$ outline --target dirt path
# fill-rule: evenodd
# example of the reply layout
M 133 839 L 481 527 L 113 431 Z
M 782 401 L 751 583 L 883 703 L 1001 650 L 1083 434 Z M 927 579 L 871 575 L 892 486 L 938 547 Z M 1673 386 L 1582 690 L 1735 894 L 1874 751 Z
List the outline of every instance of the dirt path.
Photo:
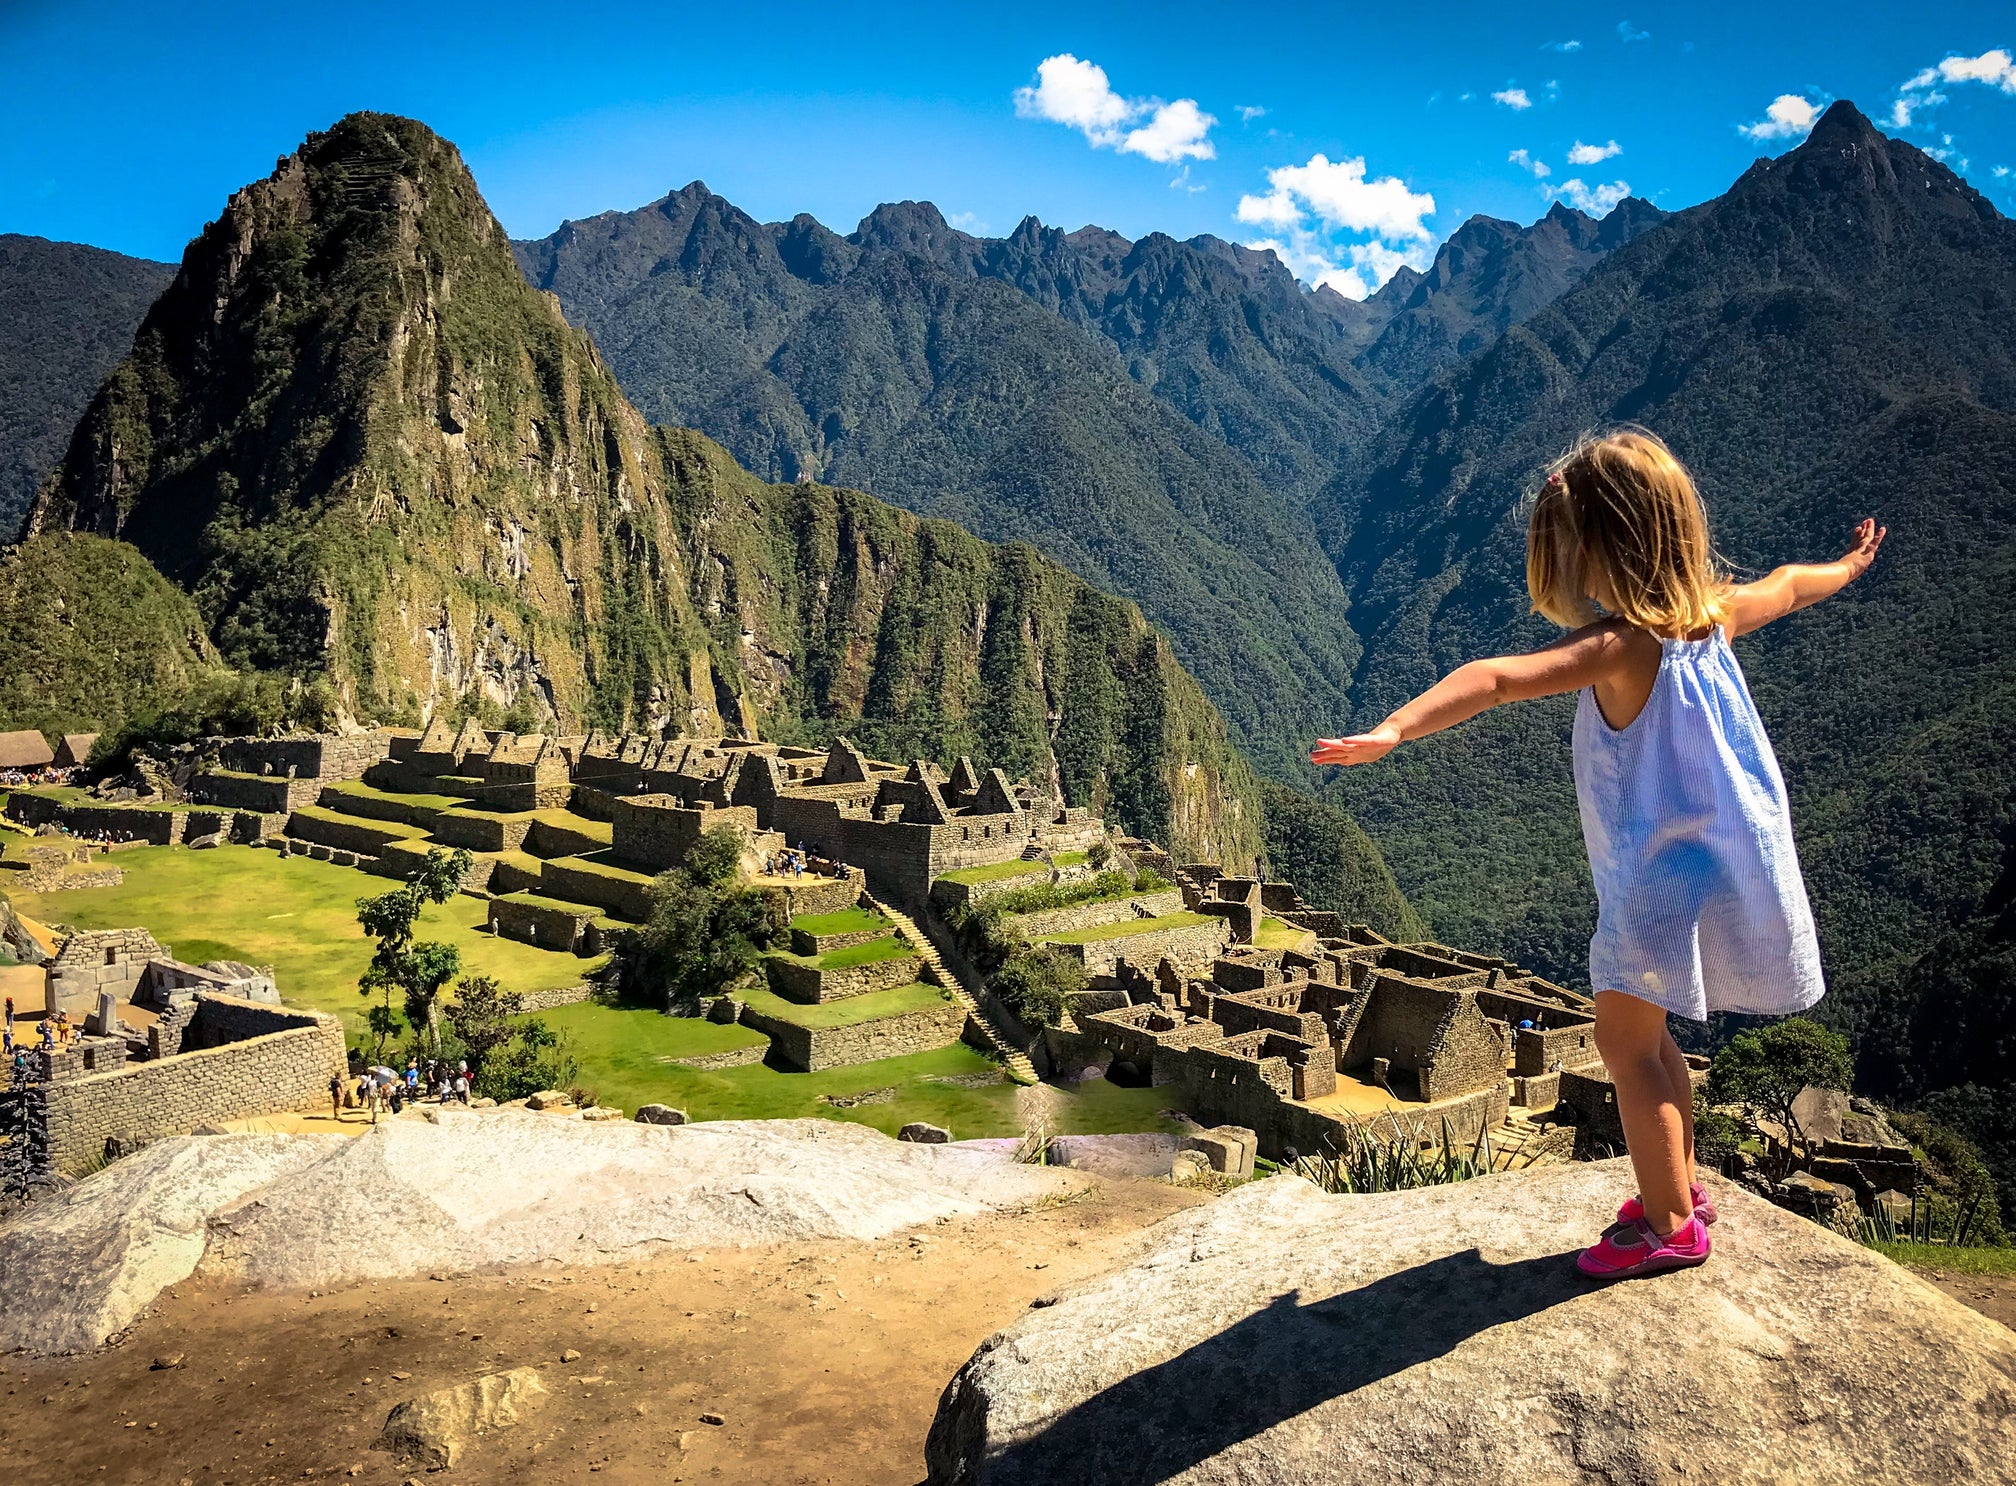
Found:
M 1976 1275 L 1912 1266 L 1913 1272 L 1965 1305 L 2011 1329 L 2016 1331 L 2016 1275 Z
M 190 1282 L 165 1297 L 122 1347 L 88 1358 L 33 1362 L 9 1357 L 0 1371 L 0 1454 L 13 1480 L 217 1486 L 323 1478 L 380 1486 L 417 1475 L 371 1447 L 393 1403 L 506 1366 L 536 1365 L 552 1395 L 525 1425 L 479 1440 L 441 1481 L 913 1484 L 921 1479 L 923 1441 L 943 1386 L 976 1346 L 1043 1293 L 1110 1267 L 1144 1226 L 1205 1197 L 1155 1183 L 1111 1182 L 1064 1203 L 943 1224 L 869 1245 L 825 1242 L 667 1257 L 641 1265 L 379 1283 L 324 1296 L 251 1292 Z

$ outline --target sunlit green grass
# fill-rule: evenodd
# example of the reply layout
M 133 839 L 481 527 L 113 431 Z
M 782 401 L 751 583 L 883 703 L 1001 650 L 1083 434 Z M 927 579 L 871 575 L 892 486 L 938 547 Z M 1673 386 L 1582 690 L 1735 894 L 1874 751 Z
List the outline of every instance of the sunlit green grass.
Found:
M 224 958 L 273 967 L 284 1000 L 341 1016 L 353 1043 L 362 1036 L 366 1003 L 355 988 L 373 947 L 356 924 L 356 899 L 390 891 L 397 883 L 347 867 L 237 844 L 202 851 L 153 846 L 118 853 L 106 859 L 126 874 L 121 886 L 13 896 L 21 911 L 36 919 L 84 928 L 144 927 L 187 963 Z M 508 990 L 529 991 L 579 984 L 597 962 L 488 934 L 486 902 L 459 894 L 444 905 L 430 905 L 422 915 L 420 935 L 447 941 L 460 949 L 465 972 L 492 975 Z
M 1896 1262 L 1914 1267 L 1978 1275 L 2016 1275 L 2016 1248 L 1962 1247 L 1927 1243 L 1895 1242 L 1870 1245 L 1875 1249 Z
M 1132 936 L 1209 922 L 1212 916 L 1188 912 L 1177 912 L 1149 918 L 1131 919 L 1039 936 L 1042 942 L 1082 944 Z
M 600 1101 L 633 1112 L 641 1103 L 662 1102 L 683 1109 L 695 1120 L 824 1117 L 863 1123 L 893 1134 L 905 1123 L 921 1120 L 947 1127 L 958 1138 L 1020 1136 L 1024 1127 L 1015 1087 L 1004 1080 L 973 1089 L 931 1080 L 998 1076 L 999 1066 L 962 1044 L 904 1057 L 812 1073 L 784 1073 L 760 1064 L 713 1071 L 677 1068 L 668 1060 L 719 1051 L 757 1036 L 747 1030 L 641 1010 L 585 1003 L 540 1014 L 548 1025 L 567 1034 L 568 1048 L 582 1063 L 581 1084 L 595 1091 Z M 1171 1089 L 1124 1088 L 1103 1080 L 1037 1091 L 1051 1134 L 1174 1131 L 1177 1127 L 1156 1117 L 1170 1102 Z M 896 1091 L 888 1102 L 838 1108 L 821 1100 L 821 1094 L 842 1097 L 886 1089 Z
M 948 999 L 939 987 L 921 981 L 905 986 L 814 1004 L 797 1003 L 755 987 L 738 993 L 754 1010 L 776 1019 L 809 1028 L 836 1028 L 930 1008 L 943 1008 Z
M 827 936 L 888 928 L 888 921 L 873 910 L 856 906 L 830 913 L 801 915 L 791 919 L 791 927 L 815 936 Z

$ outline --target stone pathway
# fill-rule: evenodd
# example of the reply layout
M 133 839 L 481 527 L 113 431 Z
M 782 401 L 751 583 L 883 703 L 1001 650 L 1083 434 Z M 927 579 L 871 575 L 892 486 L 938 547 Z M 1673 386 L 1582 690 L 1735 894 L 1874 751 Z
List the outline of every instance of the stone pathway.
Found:
M 915 950 L 926 967 L 927 977 L 950 992 L 953 1000 L 967 1011 L 972 1022 L 980 1028 L 1016 1083 L 1033 1084 L 1039 1081 L 1034 1065 L 1002 1027 L 998 1026 L 979 998 L 946 963 L 933 942 L 912 919 L 893 906 L 868 894 L 863 894 L 868 904 L 892 922 L 902 936 Z

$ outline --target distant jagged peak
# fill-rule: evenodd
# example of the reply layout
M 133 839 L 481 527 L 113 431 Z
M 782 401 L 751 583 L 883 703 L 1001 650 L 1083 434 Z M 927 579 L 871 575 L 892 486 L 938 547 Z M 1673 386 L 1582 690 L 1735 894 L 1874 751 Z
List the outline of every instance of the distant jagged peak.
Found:
M 961 257 L 978 245 L 979 240 L 952 227 L 934 203 L 908 200 L 878 205 L 846 240 L 867 252 L 892 251 L 939 260 L 945 259 L 950 251 Z
M 1815 146 L 1821 149 L 1839 148 L 1850 144 L 1883 142 L 1885 138 L 1866 115 L 1849 100 L 1840 98 L 1827 106 L 1800 147 Z

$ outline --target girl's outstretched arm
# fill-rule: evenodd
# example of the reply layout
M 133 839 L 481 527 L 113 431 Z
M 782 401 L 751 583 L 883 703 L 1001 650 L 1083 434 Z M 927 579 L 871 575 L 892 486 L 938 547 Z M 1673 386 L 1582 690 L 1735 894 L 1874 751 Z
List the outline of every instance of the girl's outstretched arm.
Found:
M 1868 570 L 1888 531 L 1871 519 L 1865 519 L 1857 526 L 1850 549 L 1834 563 L 1783 565 L 1756 582 L 1732 588 L 1729 595 L 1729 617 L 1725 627 L 1731 637 L 1747 633 L 1833 595 Z
M 1575 691 L 1633 671 L 1656 671 L 1659 641 L 1616 620 L 1606 620 L 1580 629 L 1537 652 L 1470 661 L 1397 710 L 1371 731 L 1350 737 L 1317 740 L 1310 760 L 1319 765 L 1352 765 L 1373 762 L 1399 743 L 1444 730 L 1501 704 Z

